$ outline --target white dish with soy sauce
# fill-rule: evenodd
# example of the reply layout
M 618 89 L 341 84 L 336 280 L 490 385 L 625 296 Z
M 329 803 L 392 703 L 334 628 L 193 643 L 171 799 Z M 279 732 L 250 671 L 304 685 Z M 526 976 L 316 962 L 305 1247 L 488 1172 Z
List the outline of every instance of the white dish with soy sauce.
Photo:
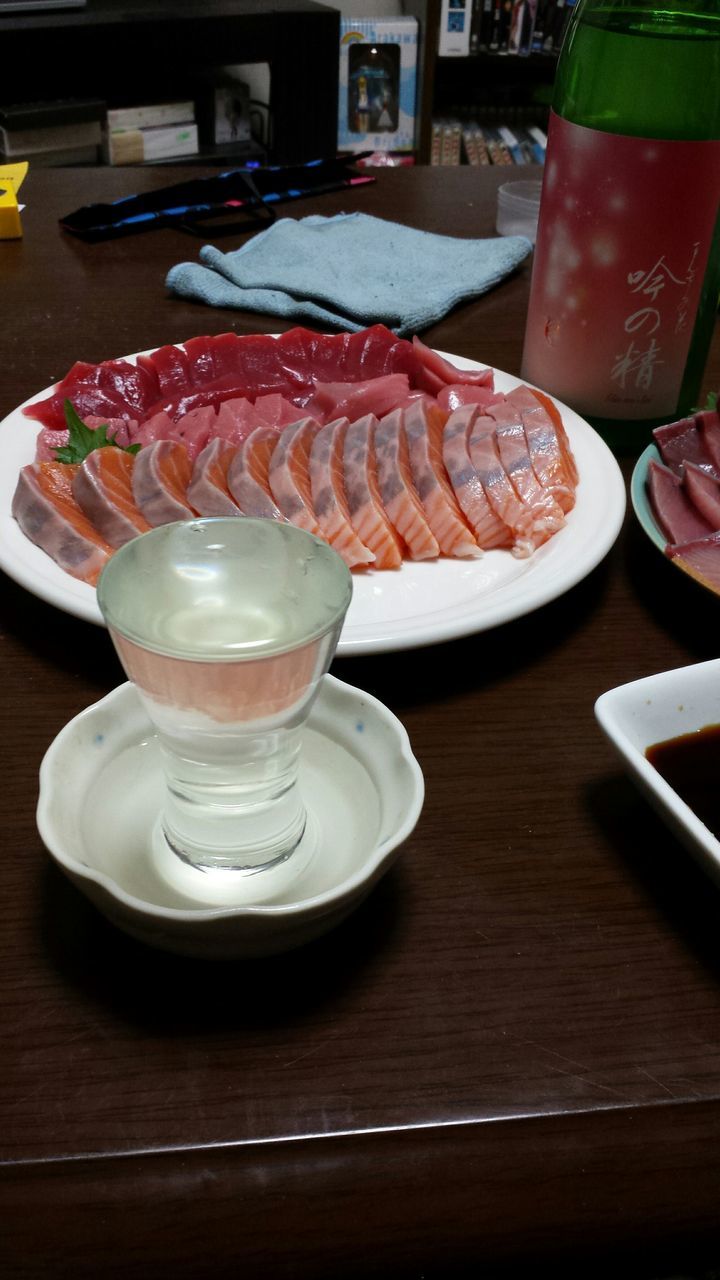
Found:
M 608 691 L 597 700 L 594 711 L 599 724 L 646 798 L 702 866 L 720 883 L 720 840 L 711 828 L 714 819 L 715 831 L 720 832 L 720 806 L 717 802 L 717 770 L 713 762 L 720 750 L 720 660 L 714 660 L 652 675 Z

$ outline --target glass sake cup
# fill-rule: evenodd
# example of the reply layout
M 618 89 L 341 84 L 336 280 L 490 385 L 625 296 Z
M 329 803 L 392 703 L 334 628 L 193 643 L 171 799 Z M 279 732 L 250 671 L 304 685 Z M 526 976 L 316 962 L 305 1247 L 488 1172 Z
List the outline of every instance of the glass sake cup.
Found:
M 320 684 L 333 657 L 352 592 L 352 577 L 340 556 L 325 542 L 289 524 L 240 516 L 189 520 L 160 526 L 135 538 L 115 552 L 102 571 L 97 588 L 98 602 L 123 667 L 136 688 L 158 737 L 165 782 L 164 805 L 158 820 L 161 837 L 174 854 L 195 869 L 254 875 L 289 859 L 302 840 L 307 815 L 297 780 L 302 732 Z

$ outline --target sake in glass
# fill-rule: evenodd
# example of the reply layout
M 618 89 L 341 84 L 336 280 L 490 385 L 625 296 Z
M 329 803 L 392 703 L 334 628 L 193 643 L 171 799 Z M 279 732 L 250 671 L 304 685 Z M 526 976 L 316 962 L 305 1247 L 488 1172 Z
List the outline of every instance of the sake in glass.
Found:
M 169 848 L 193 868 L 253 875 L 287 860 L 302 840 L 307 816 L 297 781 L 302 732 L 321 681 L 330 666 L 352 593 L 351 575 L 339 555 L 327 543 L 292 525 L 265 519 L 232 517 L 189 520 L 165 525 L 140 535 L 115 552 L 100 576 L 97 591 L 99 605 L 124 669 L 136 687 L 158 737 L 166 786 L 160 828 Z

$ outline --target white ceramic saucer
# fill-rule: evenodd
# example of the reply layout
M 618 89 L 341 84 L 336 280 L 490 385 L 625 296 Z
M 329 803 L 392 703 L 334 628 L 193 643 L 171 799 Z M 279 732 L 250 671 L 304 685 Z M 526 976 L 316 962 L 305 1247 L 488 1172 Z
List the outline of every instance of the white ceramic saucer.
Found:
M 66 874 L 114 924 L 146 943 L 187 955 L 222 958 L 267 955 L 301 945 L 338 924 L 365 896 L 386 871 L 418 820 L 424 797 L 423 778 L 402 723 L 376 698 L 327 675 L 311 714 L 303 745 L 299 780 L 310 819 L 304 843 L 275 878 L 247 902 L 247 886 L 238 894 L 231 873 L 224 873 L 219 889 L 206 890 L 207 876 L 153 852 L 153 832 L 164 786 L 153 732 L 133 685 L 126 683 L 73 719 L 50 745 L 41 766 L 37 823 L 45 845 Z

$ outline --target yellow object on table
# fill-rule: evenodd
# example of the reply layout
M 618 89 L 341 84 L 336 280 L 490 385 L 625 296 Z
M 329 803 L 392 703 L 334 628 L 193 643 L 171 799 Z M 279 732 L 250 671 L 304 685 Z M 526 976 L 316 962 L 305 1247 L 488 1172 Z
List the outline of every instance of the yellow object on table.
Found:
M 13 239 L 22 237 L 22 228 L 17 193 L 28 169 L 28 161 L 10 164 L 0 161 L 0 239 Z

